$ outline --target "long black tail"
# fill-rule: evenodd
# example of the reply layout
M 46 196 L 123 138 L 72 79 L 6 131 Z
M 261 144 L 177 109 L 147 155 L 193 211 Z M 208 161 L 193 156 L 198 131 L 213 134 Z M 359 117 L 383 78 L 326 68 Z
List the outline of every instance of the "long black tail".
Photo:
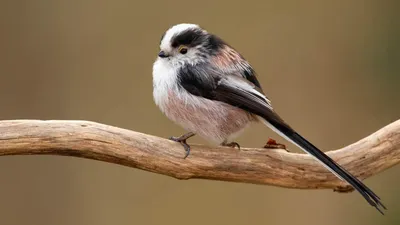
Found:
M 271 119 L 271 117 L 267 117 L 265 122 L 267 126 L 274 130 L 279 134 L 299 147 L 304 151 L 312 155 L 321 163 L 337 176 L 341 179 L 346 181 L 353 187 L 366 199 L 369 204 L 373 206 L 382 214 L 384 214 L 380 207 L 387 209 L 381 202 L 379 197 L 375 193 L 359 180 L 339 165 L 324 153 L 296 132 L 291 128 L 285 124 L 278 120 Z

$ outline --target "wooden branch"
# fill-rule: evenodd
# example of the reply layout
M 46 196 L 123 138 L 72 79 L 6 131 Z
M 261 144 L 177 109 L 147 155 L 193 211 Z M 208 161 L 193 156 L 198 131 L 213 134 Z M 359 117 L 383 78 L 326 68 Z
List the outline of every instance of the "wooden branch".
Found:
M 279 149 L 254 149 L 244 148 L 240 150 L 227 147 L 210 147 L 192 144 L 192 151 L 188 158 L 183 159 L 185 152 L 180 144 L 166 139 L 141 133 L 88 121 L 49 121 L 27 120 L 11 120 L 9 121 L 0 121 L 0 155 L 53 155 L 74 156 L 103 161 L 140 169 L 181 179 L 197 178 L 271 185 L 290 188 L 310 189 L 323 188 L 331 188 L 343 191 L 347 186 L 307 154 L 290 153 Z M 363 139 L 342 149 L 326 152 L 330 156 L 356 176 L 362 179 L 372 176 L 399 163 L 400 157 L 400 119 Z

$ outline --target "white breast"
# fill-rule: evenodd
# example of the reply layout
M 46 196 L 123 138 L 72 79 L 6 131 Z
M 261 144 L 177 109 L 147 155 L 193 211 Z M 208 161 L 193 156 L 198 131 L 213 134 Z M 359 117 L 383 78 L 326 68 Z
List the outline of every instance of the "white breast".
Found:
M 167 60 L 157 59 L 153 66 L 153 97 L 157 107 L 158 105 L 163 112 L 165 105 L 168 101 L 168 94 L 169 90 L 177 89 L 177 72 L 175 68 L 170 64 L 165 61 Z

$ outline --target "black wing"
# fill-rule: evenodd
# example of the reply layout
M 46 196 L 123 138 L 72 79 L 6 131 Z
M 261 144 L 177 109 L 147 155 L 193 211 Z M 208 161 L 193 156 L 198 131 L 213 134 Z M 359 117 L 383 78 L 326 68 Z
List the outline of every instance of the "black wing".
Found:
M 346 181 L 352 186 L 367 200 L 369 204 L 375 207 L 379 212 L 383 213 L 379 207 L 386 208 L 380 201 L 379 197 L 363 183 L 339 165 L 324 153 L 300 135 L 280 118 L 274 111 L 269 101 L 254 83 L 236 75 L 227 75 L 215 68 L 205 65 L 199 65 L 195 67 L 191 66 L 187 66 L 181 69 L 179 73 L 179 77 L 180 87 L 194 95 L 203 97 L 212 100 L 224 102 L 242 109 L 257 115 L 265 120 L 268 126 L 277 131 L 281 135 L 298 146 L 303 150 L 316 158 L 321 163 L 337 176 L 341 179 Z

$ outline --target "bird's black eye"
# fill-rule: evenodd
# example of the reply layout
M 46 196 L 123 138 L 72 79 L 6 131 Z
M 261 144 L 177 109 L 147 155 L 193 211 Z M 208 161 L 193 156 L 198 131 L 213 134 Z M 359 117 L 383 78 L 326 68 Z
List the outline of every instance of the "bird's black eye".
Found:
M 178 50 L 181 54 L 186 54 L 188 50 L 186 47 L 182 46 L 180 46 Z

